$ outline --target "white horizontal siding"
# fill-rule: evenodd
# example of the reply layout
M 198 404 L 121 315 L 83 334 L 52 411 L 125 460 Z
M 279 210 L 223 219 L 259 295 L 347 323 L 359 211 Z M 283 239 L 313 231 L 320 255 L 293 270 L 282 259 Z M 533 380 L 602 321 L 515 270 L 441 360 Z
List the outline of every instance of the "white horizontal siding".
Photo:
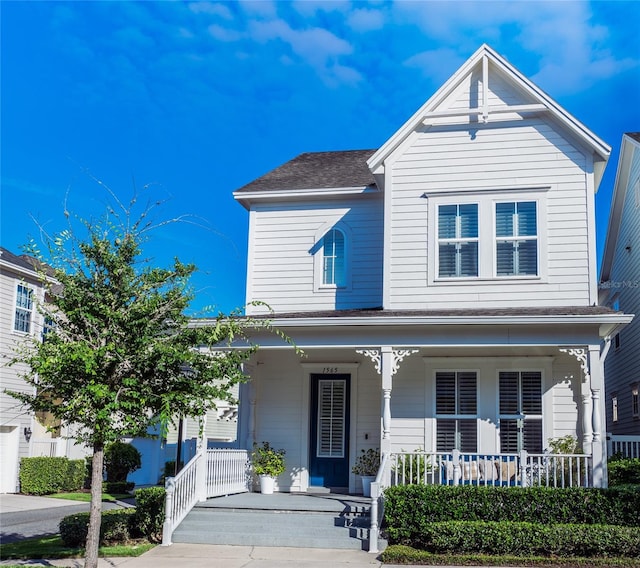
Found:
M 501 307 L 529 306 L 535 297 L 535 305 L 586 305 L 589 301 L 588 224 L 586 190 L 586 160 L 582 153 L 549 124 L 539 118 L 524 121 L 473 126 L 473 132 L 461 127 L 434 127 L 419 134 L 391 160 L 392 164 L 390 195 L 391 229 L 387 267 L 390 272 L 389 309 L 450 307 L 454 302 L 457 307 Z M 485 189 L 512 191 L 528 187 L 549 187 L 545 194 L 547 217 L 539 220 L 539 236 L 546 235 L 546 254 L 538 260 L 546 269 L 546 277 L 536 280 L 506 281 L 502 279 L 485 279 L 463 282 L 449 281 L 429 286 L 429 273 L 437 268 L 428 256 L 428 207 L 439 191 L 472 192 Z M 477 193 L 479 201 L 494 197 L 486 193 Z M 484 258 L 483 262 L 493 263 L 493 259 Z
M 382 199 L 377 197 L 360 197 L 349 201 L 259 206 L 252 211 L 252 243 L 249 262 L 250 272 L 247 293 L 247 302 L 255 300 L 265 302 L 276 312 L 305 311 L 369 307 L 381 306 L 382 300 Z M 328 230 L 333 224 L 342 224 L 348 228 L 347 258 L 350 272 L 350 286 L 344 289 L 318 289 L 314 254 L 323 254 L 316 242 L 323 230 Z M 265 308 L 251 307 L 246 310 L 250 313 L 261 313 Z

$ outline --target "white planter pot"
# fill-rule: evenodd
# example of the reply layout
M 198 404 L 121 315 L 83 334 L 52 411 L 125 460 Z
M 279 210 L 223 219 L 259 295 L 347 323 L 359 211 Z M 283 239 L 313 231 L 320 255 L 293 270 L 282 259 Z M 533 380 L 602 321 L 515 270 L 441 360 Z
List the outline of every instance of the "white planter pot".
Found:
M 361 476 L 362 486 L 363 490 L 363 494 L 366 498 L 371 496 L 371 483 L 375 480 L 375 476 Z
M 261 494 L 273 494 L 274 492 L 275 478 L 267 475 L 260 475 L 260 484 Z

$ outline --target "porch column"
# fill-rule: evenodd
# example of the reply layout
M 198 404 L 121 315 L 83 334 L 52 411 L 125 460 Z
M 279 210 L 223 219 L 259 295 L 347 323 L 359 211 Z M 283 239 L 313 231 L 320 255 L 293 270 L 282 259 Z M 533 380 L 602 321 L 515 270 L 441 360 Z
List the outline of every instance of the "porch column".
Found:
M 582 451 L 589 456 L 592 452 L 593 434 L 593 427 L 592 394 L 590 386 L 591 382 L 589 368 L 588 353 L 586 349 L 582 348 L 562 348 L 558 350 L 576 358 L 581 368 L 583 374 L 580 386 L 580 390 L 582 402 L 581 423 L 582 421 Z
M 418 352 L 418 349 L 400 349 L 394 350 L 392 346 L 387 345 L 377 349 L 356 350 L 357 353 L 364 355 L 370 358 L 374 364 L 376 370 L 382 377 L 382 392 L 383 396 L 382 400 L 381 421 L 381 444 L 380 449 L 382 454 L 388 454 L 391 450 L 391 410 L 390 406 L 392 386 L 392 379 L 399 367 L 400 363 L 405 357 Z
M 590 384 L 592 400 L 592 418 L 593 438 L 592 449 L 593 471 L 593 485 L 596 487 L 602 487 L 606 486 L 606 450 L 604 445 L 606 442 L 605 436 L 602 435 L 603 413 L 603 407 L 600 401 L 600 393 L 602 392 L 603 380 L 603 375 L 600 354 L 600 349 L 599 345 L 590 345 L 589 350 Z
M 196 466 L 196 492 L 198 501 L 201 502 L 206 501 L 207 497 L 207 448 L 208 442 L 206 430 L 207 418 L 206 412 L 200 419 L 199 423 L 200 431 L 200 435 L 197 442 L 196 455 L 199 455 L 199 460 Z

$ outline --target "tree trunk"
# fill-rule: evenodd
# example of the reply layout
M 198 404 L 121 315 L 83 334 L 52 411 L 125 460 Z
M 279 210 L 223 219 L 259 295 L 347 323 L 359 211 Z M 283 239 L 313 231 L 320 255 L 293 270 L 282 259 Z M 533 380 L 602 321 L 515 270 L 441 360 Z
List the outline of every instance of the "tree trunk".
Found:
M 104 453 L 104 444 L 95 442 L 93 448 L 91 487 L 91 492 L 90 515 L 86 545 L 85 554 L 85 561 L 84 568 L 97 568 L 98 564 L 98 556 L 100 540 L 101 514 L 102 508 L 102 489 L 103 475 Z

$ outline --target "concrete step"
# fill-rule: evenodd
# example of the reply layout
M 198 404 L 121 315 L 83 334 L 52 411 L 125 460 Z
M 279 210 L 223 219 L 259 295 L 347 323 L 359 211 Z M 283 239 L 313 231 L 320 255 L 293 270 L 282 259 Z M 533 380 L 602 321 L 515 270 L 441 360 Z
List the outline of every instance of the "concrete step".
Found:
M 368 537 L 369 517 L 362 511 L 354 514 L 350 513 L 268 510 L 249 510 L 200 508 L 195 507 L 176 530 L 172 538 L 174 542 L 212 544 L 293 547 L 352 549 L 368 549 Z M 387 543 L 381 543 L 382 548 Z

